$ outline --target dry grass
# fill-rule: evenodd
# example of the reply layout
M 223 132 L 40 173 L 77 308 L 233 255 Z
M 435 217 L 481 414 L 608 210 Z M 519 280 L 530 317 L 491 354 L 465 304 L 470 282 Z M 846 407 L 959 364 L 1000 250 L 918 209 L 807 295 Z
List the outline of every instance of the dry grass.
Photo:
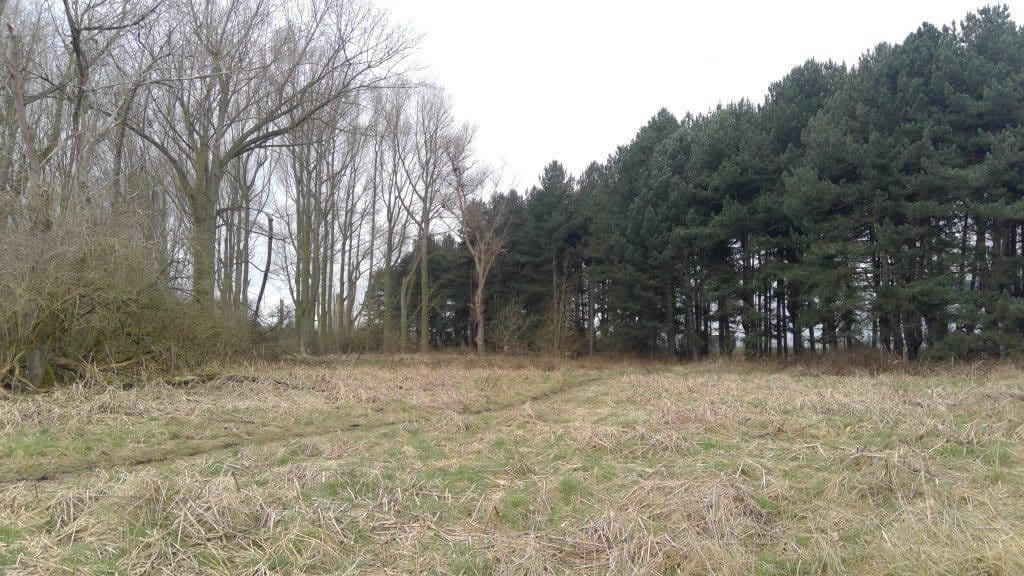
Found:
M 90 387 L 1 401 L 5 483 L 0 491 L 0 570 L 13 574 L 761 574 L 949 574 L 1008 575 L 1024 573 L 1024 373 L 1007 366 L 962 367 L 922 373 L 845 371 L 723 362 L 676 366 L 599 363 L 547 364 L 524 359 L 376 356 L 243 367 L 198 386 L 176 387 L 154 382 L 130 390 Z M 96 446 L 48 481 L 26 479 L 87 442 Z

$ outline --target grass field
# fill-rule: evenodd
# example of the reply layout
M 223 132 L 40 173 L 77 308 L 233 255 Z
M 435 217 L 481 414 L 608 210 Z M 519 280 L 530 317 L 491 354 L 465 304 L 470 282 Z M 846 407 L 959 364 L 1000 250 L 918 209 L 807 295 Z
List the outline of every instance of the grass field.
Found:
M 151 383 L 127 390 L 99 385 L 0 400 L 0 573 L 15 574 L 739 574 L 1024 575 L 1024 373 L 1004 366 L 933 369 L 926 374 L 828 375 L 813 367 L 731 363 L 675 365 L 552 362 L 436 356 L 346 358 L 224 369 L 190 382 Z

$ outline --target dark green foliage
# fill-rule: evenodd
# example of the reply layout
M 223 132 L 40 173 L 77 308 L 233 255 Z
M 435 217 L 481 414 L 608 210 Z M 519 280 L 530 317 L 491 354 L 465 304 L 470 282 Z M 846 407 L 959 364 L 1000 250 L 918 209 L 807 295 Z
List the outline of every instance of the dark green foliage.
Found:
M 925 354 L 937 357 L 1006 356 L 1024 347 L 1024 30 L 1011 21 L 1006 7 L 989 7 L 968 15 L 960 25 L 941 28 L 925 24 L 898 45 L 881 44 L 864 55 L 855 67 L 808 61 L 771 86 L 762 104 L 741 100 L 701 115 L 676 118 L 663 109 L 603 163 L 592 163 L 576 180 L 556 161 L 546 167 L 536 188 L 508 196 L 509 232 L 489 284 L 489 316 L 512 306 L 523 315 L 531 349 L 695 358 L 714 353 L 731 354 L 738 348 L 751 357 L 866 346 L 914 359 Z M 453 240 L 435 249 L 438 276 L 431 328 L 436 346 L 466 341 L 470 268 Z

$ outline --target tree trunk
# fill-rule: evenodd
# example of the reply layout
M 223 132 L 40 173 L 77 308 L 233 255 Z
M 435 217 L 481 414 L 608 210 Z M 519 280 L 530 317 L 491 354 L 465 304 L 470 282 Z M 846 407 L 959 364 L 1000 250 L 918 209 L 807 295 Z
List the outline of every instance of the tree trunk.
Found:
M 259 321 L 259 313 L 262 300 L 264 295 L 272 260 L 273 240 L 273 218 L 268 215 L 267 253 L 266 262 L 260 288 L 254 309 L 253 315 L 255 320 Z
M 731 355 L 732 348 L 729 342 L 731 338 L 730 333 L 727 297 L 719 297 L 717 314 L 719 326 L 719 350 L 721 354 L 727 356 Z
M 26 378 L 34 390 L 37 389 L 42 385 L 47 368 L 44 349 L 40 346 L 29 350 L 25 353 L 26 371 Z
M 975 221 L 975 233 L 974 262 L 971 286 L 973 290 L 983 290 L 985 286 L 984 280 L 987 272 L 986 259 L 986 233 L 985 222 L 976 216 Z
M 357 297 L 357 273 L 360 260 L 361 240 L 354 244 L 350 242 L 350 252 L 348 258 L 347 276 L 348 294 L 345 302 L 344 317 L 344 329 L 348 337 L 351 338 L 355 329 L 354 305 Z M 352 250 L 355 250 L 354 255 Z
M 420 247 L 420 285 L 421 289 L 420 294 L 420 319 L 418 328 L 419 352 L 426 353 L 430 351 L 429 332 L 429 321 L 430 293 L 428 263 L 428 252 L 429 234 L 424 224 L 424 228 L 421 232 Z
M 409 297 L 408 290 L 405 289 L 405 285 L 411 276 L 403 280 L 403 288 L 400 295 L 400 328 L 398 336 L 399 344 L 399 352 L 403 354 L 407 353 L 408 337 L 408 303 Z
M 776 287 L 777 302 L 776 311 L 777 316 L 775 338 L 776 336 L 776 354 L 785 357 L 787 349 L 786 334 L 785 328 L 786 324 L 785 285 L 781 278 L 777 280 Z
M 698 307 L 697 290 L 695 286 L 691 290 L 690 302 L 687 303 L 687 338 L 688 342 L 689 358 L 693 360 L 697 359 L 700 355 L 697 339 L 698 323 Z
M 595 309 L 594 300 L 595 296 L 593 283 L 588 274 L 587 289 L 587 339 L 588 355 L 594 356 L 595 332 Z
M 552 270 L 552 317 L 551 321 L 552 339 L 552 352 L 556 354 L 560 351 L 560 314 L 561 316 L 558 280 L 558 274 L 557 251 L 552 253 L 552 260 L 551 264 Z
M 124 169 L 124 151 L 128 126 L 127 117 L 131 109 L 131 105 L 137 92 L 138 86 L 132 86 L 117 110 L 117 123 L 112 162 L 113 172 L 111 187 L 114 200 L 116 205 L 115 210 L 124 210 L 128 207 L 123 205 L 125 200 L 123 177 Z
M 754 290 L 752 284 L 752 256 L 750 252 L 748 235 L 744 234 L 741 242 L 742 258 L 741 266 L 742 300 L 741 320 L 744 333 L 744 355 L 749 358 L 757 354 L 761 346 L 761 336 L 757 323 L 757 312 L 754 305 Z
M 408 340 L 408 321 L 409 317 L 408 312 L 409 300 L 411 296 L 411 291 L 414 279 L 416 275 L 419 264 L 419 259 L 413 257 L 413 267 L 402 281 L 400 296 L 400 331 L 399 336 L 400 352 L 404 354 L 407 350 Z
M 380 273 L 384 273 L 383 320 L 383 348 L 386 353 L 394 351 L 393 339 L 394 335 L 392 302 L 393 296 L 393 287 L 394 281 L 391 263 L 393 248 L 393 240 L 391 227 L 389 227 L 386 243 L 385 258 L 385 266 Z
M 675 330 L 675 299 L 674 288 L 671 278 L 671 271 L 668 272 L 668 280 L 665 291 L 666 320 L 667 346 L 668 357 L 674 359 L 676 355 L 675 344 L 676 335 Z
M 36 135 L 29 125 L 25 105 L 25 81 L 21 70 L 17 69 L 22 57 L 22 42 L 12 26 L 8 23 L 9 35 L 7 59 L 8 63 L 8 88 L 12 97 L 15 119 L 22 134 L 25 160 L 25 185 L 24 192 L 28 200 L 28 218 L 31 230 L 38 232 L 48 232 L 52 225 L 50 214 L 50 200 L 48 188 L 42 184 L 42 162 L 36 146 Z M 14 146 L 13 141 L 8 146 Z
M 485 350 L 484 309 L 484 282 L 485 278 L 481 277 L 476 283 L 473 299 L 473 313 L 475 317 L 475 332 L 474 337 L 478 354 L 484 354 Z
M 203 307 L 212 307 L 214 296 L 215 238 L 215 207 L 212 201 L 205 198 L 196 198 L 191 207 L 191 234 L 190 245 L 192 257 L 192 282 L 193 298 L 196 303 Z

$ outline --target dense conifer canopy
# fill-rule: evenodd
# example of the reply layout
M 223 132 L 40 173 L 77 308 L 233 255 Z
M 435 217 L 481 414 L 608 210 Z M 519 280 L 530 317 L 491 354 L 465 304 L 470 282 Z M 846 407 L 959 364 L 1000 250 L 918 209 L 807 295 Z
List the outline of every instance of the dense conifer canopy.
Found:
M 760 356 L 863 345 L 914 358 L 926 353 L 940 357 L 1012 354 L 1024 343 L 1024 34 L 1003 7 L 990 7 L 971 14 L 957 27 L 922 26 L 898 45 L 879 44 L 852 67 L 808 60 L 770 87 L 763 102 L 738 101 L 703 114 L 677 118 L 663 109 L 610 157 L 573 178 L 558 161 L 546 166 L 536 187 L 504 198 L 512 211 L 506 244 L 488 284 L 489 314 L 494 322 L 511 306 L 524 326 L 521 346 L 699 358 L 715 351 Z M 432 253 L 439 279 L 433 342 L 443 345 L 467 340 L 469 264 L 455 241 L 442 241 Z

